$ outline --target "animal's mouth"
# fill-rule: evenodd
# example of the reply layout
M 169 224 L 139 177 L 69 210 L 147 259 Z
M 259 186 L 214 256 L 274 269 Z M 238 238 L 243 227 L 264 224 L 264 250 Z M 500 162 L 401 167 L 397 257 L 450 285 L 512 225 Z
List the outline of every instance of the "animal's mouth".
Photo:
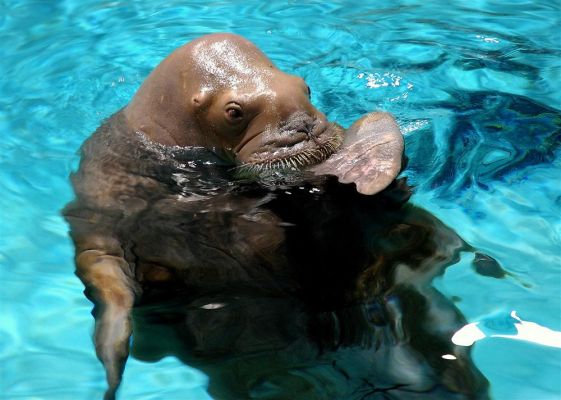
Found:
M 259 149 L 251 154 L 236 167 L 237 174 L 244 176 L 260 176 L 269 175 L 273 172 L 278 173 L 287 173 L 300 171 L 307 167 L 321 163 L 334 153 L 341 145 L 343 138 L 343 129 L 335 124 L 324 124 L 316 128 L 307 130 L 285 129 L 269 138 L 263 141 Z

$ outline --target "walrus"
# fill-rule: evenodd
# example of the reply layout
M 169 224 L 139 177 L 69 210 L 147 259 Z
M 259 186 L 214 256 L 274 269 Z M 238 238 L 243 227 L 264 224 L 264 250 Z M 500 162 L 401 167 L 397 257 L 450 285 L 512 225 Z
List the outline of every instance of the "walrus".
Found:
M 354 237 L 352 248 L 358 251 L 350 273 L 340 274 L 317 240 L 304 258 L 302 250 L 294 251 L 291 227 L 305 222 L 297 220 L 284 221 L 284 204 L 293 204 L 292 208 L 304 210 L 307 202 L 324 211 L 312 220 L 301 217 L 316 230 L 330 229 L 331 210 L 376 198 L 388 206 L 405 204 L 410 194 L 403 181 L 395 181 L 404 164 L 403 138 L 392 115 L 378 111 L 364 116 L 347 129 L 331 122 L 310 103 L 310 89 L 301 78 L 281 72 L 255 45 L 235 34 L 214 34 L 201 37 L 175 50 L 152 71 L 128 105 L 105 121 L 82 146 L 80 166 L 71 178 L 76 197 L 64 210 L 76 251 L 76 273 L 85 285 L 85 295 L 94 303 L 96 353 L 106 370 L 108 387 L 104 399 L 114 399 L 129 352 L 133 309 L 165 302 L 171 294 L 186 301 L 218 293 L 237 297 L 240 292 L 287 298 L 301 298 L 313 282 L 337 281 L 338 274 L 345 277 L 345 290 L 324 293 L 324 305 L 366 301 L 363 292 L 381 296 L 394 279 L 359 279 L 362 270 L 375 277 L 384 254 L 371 257 L 370 242 L 358 219 L 348 228 L 356 231 L 353 235 L 337 234 L 335 238 Z M 342 191 L 347 194 L 335 198 L 355 200 L 323 203 L 321 198 Z M 304 194 L 294 207 L 292 193 Z M 379 289 L 356 289 L 365 285 L 378 285 Z M 323 271 L 321 262 L 331 265 L 329 272 Z M 331 239 L 327 246 L 344 241 Z M 342 261 L 341 254 L 331 259 Z
M 296 171 L 324 161 L 344 142 L 346 151 L 339 151 L 338 156 L 314 171 L 319 174 L 330 173 L 339 176 L 344 183 L 356 182 L 359 192 L 373 194 L 381 190 L 393 180 L 401 168 L 401 158 L 403 151 L 403 139 L 393 118 L 388 113 L 372 113 L 360 119 L 343 136 L 343 129 L 337 124 L 328 122 L 325 115 L 311 104 L 309 87 L 302 78 L 282 72 L 254 45 L 242 37 L 230 34 L 214 34 L 201 37 L 176 50 L 163 60 L 144 82 L 130 103 L 123 111 L 129 130 L 141 132 L 155 142 L 169 146 L 198 146 L 207 148 L 235 161 L 237 173 L 259 175 L 288 170 Z M 368 135 L 368 143 L 359 140 Z
M 135 306 L 132 315 L 134 337 L 130 354 L 141 361 L 153 362 L 171 355 L 208 375 L 208 393 L 215 399 L 227 400 L 250 399 L 400 399 L 486 399 L 488 384 L 471 360 L 468 348 L 455 345 L 450 337 L 467 323 L 455 304 L 431 286 L 432 279 L 460 259 L 460 253 L 471 249 L 456 233 L 428 212 L 403 201 L 404 187 L 395 184 L 377 196 L 361 198 L 353 188 L 327 184 L 320 197 L 298 188 L 289 194 L 284 190 L 275 191 L 272 198 L 265 192 L 251 194 L 254 204 L 250 211 L 238 209 L 248 193 L 236 195 L 229 216 L 240 212 L 238 221 L 225 224 L 223 211 L 208 211 L 197 223 L 208 228 L 203 234 L 189 229 L 193 215 L 188 206 L 159 209 L 155 207 L 141 216 L 136 231 L 127 233 L 138 248 L 136 255 L 143 260 L 159 257 L 189 259 L 193 241 L 203 240 L 210 247 L 229 240 L 224 235 L 234 235 L 229 244 L 230 253 L 243 264 L 235 268 L 216 257 L 206 265 L 205 274 L 213 276 L 213 283 L 192 274 L 187 278 L 189 285 L 162 284 L 159 291 L 152 285 L 144 290 L 144 300 Z M 244 258 L 247 242 L 255 249 L 265 247 L 274 259 L 257 263 Z M 198 255 L 210 258 L 212 249 L 197 249 Z M 251 274 L 237 280 L 234 274 Z

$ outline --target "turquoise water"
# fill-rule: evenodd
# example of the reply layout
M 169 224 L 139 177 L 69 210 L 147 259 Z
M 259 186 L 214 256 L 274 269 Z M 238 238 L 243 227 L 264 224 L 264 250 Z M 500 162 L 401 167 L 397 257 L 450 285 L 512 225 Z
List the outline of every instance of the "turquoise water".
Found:
M 2 46 L 0 96 L 1 223 L 0 246 L 1 279 L 0 302 L 0 399 L 99 399 L 105 387 L 104 374 L 93 350 L 91 305 L 82 294 L 83 286 L 73 273 L 73 248 L 59 210 L 73 197 L 67 176 L 78 166 L 77 149 L 102 120 L 126 104 L 151 69 L 174 48 L 206 32 L 229 31 L 242 34 L 258 45 L 281 69 L 304 77 L 312 90 L 312 102 L 331 119 L 347 126 L 367 111 L 382 109 L 394 113 L 406 138 L 409 165 L 405 173 L 416 186 L 412 200 L 454 228 L 467 242 L 499 261 L 508 274 L 502 280 L 476 273 L 467 256 L 434 281 L 436 288 L 455 303 L 470 323 L 476 323 L 486 337 L 473 344 L 473 360 L 490 382 L 494 399 L 558 399 L 561 395 L 561 161 L 561 58 L 560 13 L 558 1 L 474 1 L 366 3 L 344 2 L 211 2 L 201 6 L 198 2 L 6 1 L 0 2 L 0 42 Z M 120 393 L 122 399 L 208 399 L 206 375 L 169 357 L 152 364 L 129 359 Z M 513 310 L 523 322 L 511 317 Z

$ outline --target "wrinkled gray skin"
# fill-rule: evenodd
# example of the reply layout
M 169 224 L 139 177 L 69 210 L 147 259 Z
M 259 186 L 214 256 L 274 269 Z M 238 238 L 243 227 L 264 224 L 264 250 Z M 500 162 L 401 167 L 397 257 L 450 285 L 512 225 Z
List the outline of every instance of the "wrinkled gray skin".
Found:
M 393 117 L 387 113 L 378 112 L 366 115 L 353 124 L 345 133 L 342 146 L 324 162 L 312 167 L 311 170 L 318 175 L 336 175 L 341 183 L 355 183 L 359 193 L 370 195 L 378 193 L 387 187 L 395 178 L 401 169 L 401 157 L 403 153 L 404 143 L 397 124 Z
M 120 220 L 143 210 L 155 195 L 167 190 L 164 183 L 145 171 L 129 169 L 136 161 L 135 145 L 118 147 L 111 144 L 132 142 L 141 136 L 160 148 L 180 149 L 184 146 L 201 146 L 211 150 L 228 162 L 242 175 L 259 177 L 277 171 L 289 172 L 303 170 L 320 175 L 335 175 L 343 182 L 356 184 L 359 193 L 374 194 L 388 186 L 400 171 L 404 141 L 391 115 L 383 113 L 369 114 L 355 123 L 345 132 L 338 125 L 327 122 L 326 117 L 309 102 L 309 88 L 301 78 L 286 74 L 275 68 L 271 61 L 252 44 L 239 36 L 228 34 L 214 34 L 199 38 L 174 51 L 148 77 L 127 107 L 116 114 L 99 129 L 94 138 L 84 145 L 81 166 L 73 180 L 78 199 L 64 212 L 71 224 L 76 250 L 77 274 L 85 285 L 88 297 L 95 303 L 95 339 L 96 351 L 106 370 L 108 387 L 105 399 L 113 399 L 120 382 L 128 352 L 131 333 L 130 311 L 143 294 L 138 279 L 140 273 L 127 257 L 127 249 L 111 228 Z M 146 264 L 142 273 L 152 281 L 171 280 L 169 268 L 162 267 L 157 260 Z M 174 200 L 166 199 L 166 207 L 174 208 Z M 263 257 L 270 257 L 270 249 L 264 246 Z M 190 203 L 194 207 L 204 207 L 204 202 Z

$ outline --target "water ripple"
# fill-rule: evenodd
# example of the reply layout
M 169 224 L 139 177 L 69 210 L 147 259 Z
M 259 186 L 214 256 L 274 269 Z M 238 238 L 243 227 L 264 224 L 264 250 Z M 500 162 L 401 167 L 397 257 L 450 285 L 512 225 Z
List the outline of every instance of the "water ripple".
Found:
M 495 307 L 520 310 L 520 315 L 551 329 L 561 330 L 559 251 L 561 247 L 561 199 L 559 193 L 561 126 L 561 44 L 559 4 L 548 1 L 509 0 L 505 2 L 449 0 L 446 4 L 408 0 L 385 3 L 338 1 L 218 1 L 207 3 L 174 0 L 163 2 L 5 0 L 0 7 L 0 41 L 5 50 L 0 61 L 0 163 L 1 211 L 0 260 L 3 289 L 0 293 L 0 367 L 2 394 L 6 398 L 78 399 L 101 397 L 104 378 L 90 344 L 90 305 L 81 294 L 82 286 L 73 273 L 73 251 L 58 211 L 72 196 L 67 177 L 77 165 L 76 149 L 101 121 L 126 104 L 152 68 L 174 48 L 206 32 L 229 31 L 243 34 L 263 49 L 280 68 L 305 78 L 312 89 L 314 103 L 331 118 L 347 126 L 366 112 L 381 108 L 396 114 L 405 136 L 410 164 L 406 173 L 417 186 L 414 200 L 452 225 L 465 239 L 499 261 L 509 275 L 501 281 L 475 275 L 466 259 L 450 269 L 437 285 L 444 294 L 457 300 L 469 320 L 493 314 Z M 551 383 L 558 378 L 558 354 L 521 344 L 493 344 L 489 341 L 476 348 L 476 362 L 492 381 L 495 398 L 553 398 L 561 391 Z M 124 398 L 159 398 L 182 398 L 188 390 L 192 398 L 207 398 L 204 378 L 174 360 L 165 359 L 155 368 L 133 360 L 128 369 L 150 385 L 125 388 Z M 504 374 L 505 366 L 518 362 L 521 367 Z

